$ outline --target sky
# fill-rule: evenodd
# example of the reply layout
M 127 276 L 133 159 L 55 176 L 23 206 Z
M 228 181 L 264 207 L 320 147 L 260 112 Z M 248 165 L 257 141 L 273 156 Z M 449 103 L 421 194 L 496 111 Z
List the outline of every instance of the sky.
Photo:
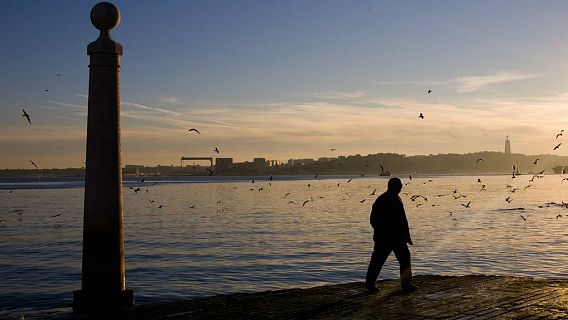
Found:
M 111 36 L 124 47 L 120 77 L 123 164 L 165 165 L 178 164 L 181 156 L 232 157 L 237 161 L 251 161 L 254 156 L 284 162 L 291 158 L 310 158 L 393 152 L 410 155 L 504 150 L 505 135 L 510 137 L 513 153 L 568 155 L 568 141 L 554 152 L 552 148 L 566 138 L 554 139 L 561 129 L 568 129 L 568 2 L 548 0 L 410 1 L 299 1 L 266 1 L 167 0 L 161 1 L 113 1 L 123 16 Z M 30 168 L 30 159 L 43 168 L 82 167 L 85 159 L 88 71 L 87 44 L 99 37 L 88 16 L 96 1 L 49 1 L 1 0 L 0 5 L 0 168 Z M 31 126 L 21 115 L 23 108 L 31 115 Z M 196 127 L 202 134 L 187 131 Z

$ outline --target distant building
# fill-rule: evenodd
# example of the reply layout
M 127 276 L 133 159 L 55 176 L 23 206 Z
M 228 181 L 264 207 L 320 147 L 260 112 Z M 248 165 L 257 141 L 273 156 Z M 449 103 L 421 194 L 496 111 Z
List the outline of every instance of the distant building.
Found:
M 128 164 L 124 166 L 124 169 L 128 170 L 132 170 L 133 171 L 137 169 L 143 169 L 144 167 L 144 165 L 136 165 L 132 164 Z
M 288 165 L 295 166 L 301 166 L 313 163 L 316 161 L 313 159 L 289 159 L 288 161 Z
M 258 169 L 265 168 L 267 165 L 266 159 L 264 158 L 253 158 L 253 166 Z
M 233 165 L 233 158 L 216 158 L 215 161 L 215 165 L 217 170 L 224 170 L 228 168 Z
M 511 147 L 510 143 L 509 136 L 506 136 L 505 145 L 505 154 L 511 154 Z
M 337 158 L 331 157 L 319 157 L 317 161 L 320 162 L 326 162 L 330 161 L 337 160 Z
M 266 162 L 268 166 L 272 167 L 273 166 L 277 166 L 282 165 L 282 162 L 278 160 L 267 160 Z

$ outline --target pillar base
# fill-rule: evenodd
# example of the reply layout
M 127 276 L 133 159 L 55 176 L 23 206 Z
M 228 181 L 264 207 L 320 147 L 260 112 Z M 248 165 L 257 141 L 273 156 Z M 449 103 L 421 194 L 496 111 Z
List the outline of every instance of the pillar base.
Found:
M 99 293 L 95 294 L 81 290 L 73 291 L 73 313 L 105 313 L 109 311 L 114 311 L 128 307 L 130 307 L 134 305 L 133 291 L 127 289 L 114 294 L 105 293 L 103 294 Z

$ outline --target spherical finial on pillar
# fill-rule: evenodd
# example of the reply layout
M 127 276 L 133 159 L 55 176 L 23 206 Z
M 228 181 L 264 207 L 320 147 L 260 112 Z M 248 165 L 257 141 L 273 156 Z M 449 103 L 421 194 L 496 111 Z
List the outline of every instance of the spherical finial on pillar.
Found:
M 105 30 L 110 30 L 117 26 L 120 21 L 120 13 L 118 9 L 114 4 L 107 2 L 100 2 L 93 7 L 90 13 L 90 18 L 93 25 L 98 29 L 102 31 Z

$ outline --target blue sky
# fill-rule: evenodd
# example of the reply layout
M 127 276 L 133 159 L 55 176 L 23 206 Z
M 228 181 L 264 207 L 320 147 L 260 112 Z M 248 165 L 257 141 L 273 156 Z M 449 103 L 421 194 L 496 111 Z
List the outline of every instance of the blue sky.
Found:
M 218 146 L 222 155 L 241 161 L 262 157 L 284 161 L 291 158 L 394 152 L 409 154 L 460 153 L 503 149 L 504 135 L 510 135 L 514 152 L 568 155 L 565 147 L 553 152 L 556 133 L 566 126 L 568 94 L 568 22 L 564 15 L 568 8 L 567 1 L 163 1 L 114 1 L 123 17 L 112 36 L 124 46 L 121 75 L 123 138 L 123 162 L 151 165 L 177 163 L 182 155 L 215 156 L 213 149 Z M 99 35 L 89 20 L 90 9 L 98 1 L 5 1 L 0 1 L 0 62 L 0 168 L 28 167 L 30 158 L 43 167 L 81 166 L 84 160 L 88 74 L 86 45 Z M 22 107 L 33 117 L 31 126 L 20 116 Z M 201 130 L 201 136 L 186 132 L 191 126 Z M 422 111 L 424 120 L 417 117 Z

